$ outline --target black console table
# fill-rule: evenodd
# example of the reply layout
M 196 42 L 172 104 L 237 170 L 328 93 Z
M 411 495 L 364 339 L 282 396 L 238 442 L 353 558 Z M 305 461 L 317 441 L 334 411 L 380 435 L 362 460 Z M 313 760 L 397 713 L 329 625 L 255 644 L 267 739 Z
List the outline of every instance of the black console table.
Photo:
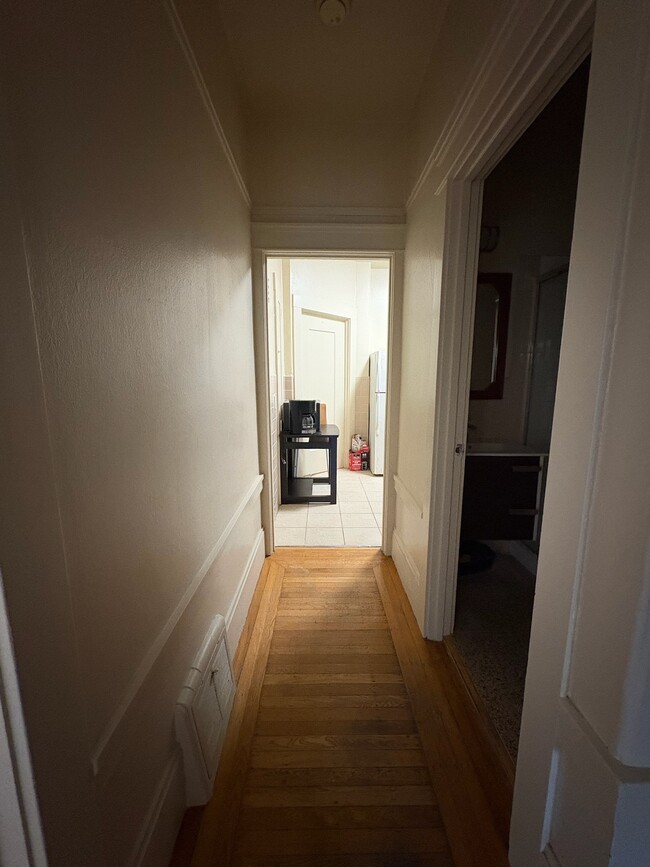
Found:
M 312 434 L 298 434 L 282 431 L 280 435 L 281 504 L 290 504 L 318 502 L 336 504 L 337 484 L 337 440 L 340 432 L 336 425 L 323 425 L 319 431 Z M 328 473 L 326 477 L 300 477 L 296 475 L 298 452 L 305 449 L 310 450 L 317 449 L 326 450 Z M 329 494 L 320 495 L 313 493 L 316 486 L 326 484 L 330 486 Z

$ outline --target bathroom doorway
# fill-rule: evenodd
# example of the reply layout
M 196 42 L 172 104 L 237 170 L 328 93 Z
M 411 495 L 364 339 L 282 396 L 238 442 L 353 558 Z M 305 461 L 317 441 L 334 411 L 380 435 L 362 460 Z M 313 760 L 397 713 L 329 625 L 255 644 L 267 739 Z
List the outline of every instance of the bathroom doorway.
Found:
M 589 66 L 586 59 L 484 182 L 470 380 L 469 405 L 453 634 L 445 639 L 464 679 L 514 767 L 517 753 L 535 588 L 535 581 L 558 369 Z

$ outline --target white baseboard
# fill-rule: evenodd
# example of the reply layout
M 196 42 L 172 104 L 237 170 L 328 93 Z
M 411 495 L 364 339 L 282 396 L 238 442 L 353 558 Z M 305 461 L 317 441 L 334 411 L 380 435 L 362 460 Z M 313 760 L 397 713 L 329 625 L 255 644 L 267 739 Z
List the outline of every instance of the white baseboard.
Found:
M 165 765 L 128 863 L 130 867 L 157 867 L 168 864 L 185 809 L 183 769 L 180 752 L 176 750 Z
M 245 623 L 249 608 L 265 558 L 265 541 L 264 530 L 259 530 L 232 602 L 225 617 L 227 638 L 231 660 L 238 644 Z

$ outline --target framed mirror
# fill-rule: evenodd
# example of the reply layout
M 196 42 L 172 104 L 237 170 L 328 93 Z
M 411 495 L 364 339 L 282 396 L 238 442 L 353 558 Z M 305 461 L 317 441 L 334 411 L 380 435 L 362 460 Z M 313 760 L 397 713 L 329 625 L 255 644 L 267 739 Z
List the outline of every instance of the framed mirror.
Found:
M 508 273 L 478 273 L 477 284 L 470 386 L 470 399 L 499 399 L 503 397 L 512 275 Z

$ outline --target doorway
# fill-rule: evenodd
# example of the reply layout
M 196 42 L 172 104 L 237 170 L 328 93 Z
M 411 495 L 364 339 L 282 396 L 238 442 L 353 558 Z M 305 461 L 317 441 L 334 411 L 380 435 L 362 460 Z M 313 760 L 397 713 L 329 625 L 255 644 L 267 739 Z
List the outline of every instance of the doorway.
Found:
M 391 288 L 391 261 L 389 257 L 328 257 L 304 255 L 266 258 L 267 296 L 267 333 L 274 540 L 275 546 L 381 547 L 384 519 L 384 481 L 387 428 L 388 354 Z M 324 439 L 317 434 L 291 439 L 292 451 L 282 429 L 288 429 L 290 401 L 304 401 L 315 413 L 320 430 L 336 430 L 336 458 L 334 468 Z M 300 485 L 300 496 L 293 495 Z
M 446 640 L 460 671 L 514 763 L 517 754 L 535 588 L 535 581 L 559 359 L 589 66 L 584 62 L 487 178 L 484 185 L 478 275 L 476 282 L 469 394 L 465 393 L 468 418 L 464 466 L 453 633 Z

